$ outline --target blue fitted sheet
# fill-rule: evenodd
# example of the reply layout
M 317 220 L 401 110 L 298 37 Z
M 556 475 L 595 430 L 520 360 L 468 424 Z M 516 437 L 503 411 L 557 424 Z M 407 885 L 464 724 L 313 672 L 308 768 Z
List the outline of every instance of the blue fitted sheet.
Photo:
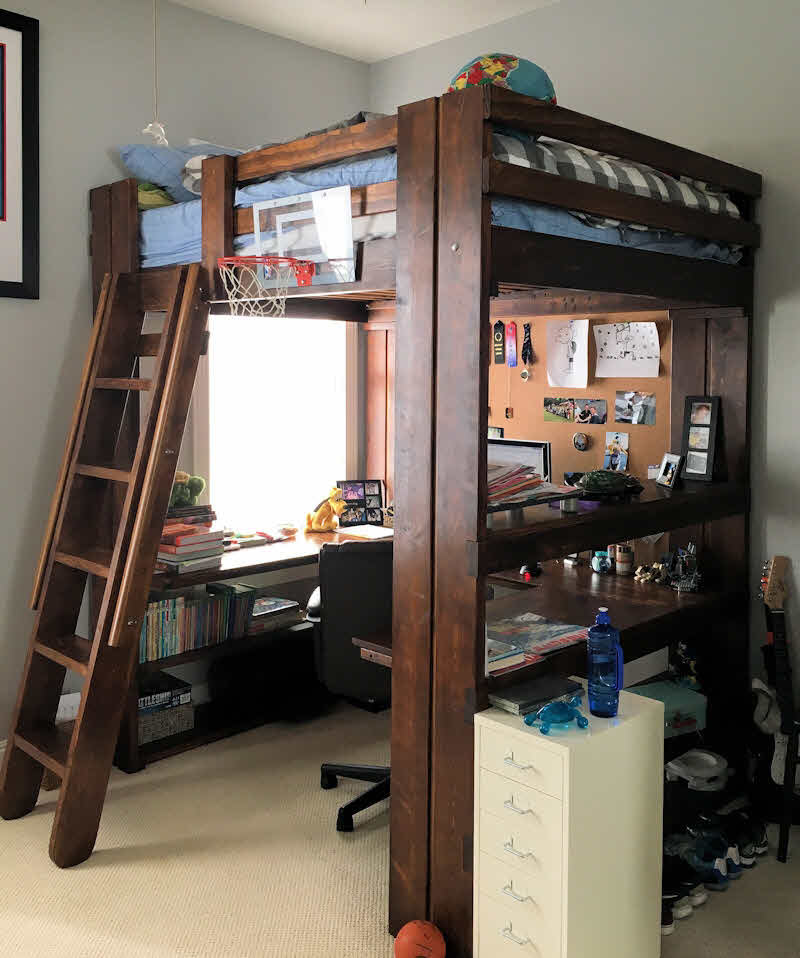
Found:
M 644 231 L 624 227 L 601 228 L 590 226 L 563 209 L 496 196 L 492 202 L 492 225 L 688 257 L 714 260 L 724 263 L 737 263 L 741 257 L 741 251 L 714 242 L 664 231 Z M 396 152 L 355 159 L 296 173 L 283 173 L 269 180 L 237 190 L 235 201 L 237 206 L 249 207 L 256 202 L 348 184 L 354 188 L 396 179 Z M 202 222 L 201 200 L 197 200 L 143 212 L 140 216 L 140 251 L 142 268 L 194 262 L 201 260 Z M 254 243 L 253 233 L 234 238 L 234 248 L 238 250 Z

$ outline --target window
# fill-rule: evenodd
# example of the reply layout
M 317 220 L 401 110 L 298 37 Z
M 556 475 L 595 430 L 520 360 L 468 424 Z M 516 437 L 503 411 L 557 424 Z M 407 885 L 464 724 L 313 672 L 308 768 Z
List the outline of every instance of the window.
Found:
M 343 322 L 290 319 L 277 320 L 214 316 L 209 317 L 210 338 L 207 367 L 197 383 L 195 417 L 195 469 L 205 469 L 209 480 L 209 496 L 221 523 L 240 531 L 256 531 L 283 520 L 300 524 L 335 482 L 357 470 L 359 430 L 357 426 L 358 330 Z

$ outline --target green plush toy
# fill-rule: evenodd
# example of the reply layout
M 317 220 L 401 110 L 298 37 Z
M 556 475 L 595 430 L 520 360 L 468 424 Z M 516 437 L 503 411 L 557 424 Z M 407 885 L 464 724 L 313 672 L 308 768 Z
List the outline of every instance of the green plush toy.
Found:
M 182 508 L 196 505 L 199 495 L 204 491 L 206 484 L 205 480 L 199 476 L 191 476 L 187 473 L 180 471 L 176 472 L 169 503 L 169 508 Z

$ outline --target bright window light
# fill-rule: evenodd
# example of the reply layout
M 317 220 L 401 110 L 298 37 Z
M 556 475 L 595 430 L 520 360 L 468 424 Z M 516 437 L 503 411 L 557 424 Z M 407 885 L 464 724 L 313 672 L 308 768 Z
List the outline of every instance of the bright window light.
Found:
M 306 516 L 338 480 L 346 477 L 346 324 L 330 320 L 262 319 L 215 316 L 209 318 L 209 496 L 220 523 L 242 532 L 259 531 L 286 520 L 302 526 Z

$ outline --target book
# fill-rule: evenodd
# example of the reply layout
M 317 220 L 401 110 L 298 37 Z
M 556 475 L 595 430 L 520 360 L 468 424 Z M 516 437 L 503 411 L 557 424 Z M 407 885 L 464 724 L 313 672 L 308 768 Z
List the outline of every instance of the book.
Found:
M 588 635 L 588 629 L 580 626 L 555 622 L 535 613 L 529 612 L 513 617 L 487 622 L 486 629 L 487 640 L 495 640 L 512 644 L 525 653 L 528 663 L 540 662 L 545 655 L 570 645 L 585 641 Z
M 526 658 L 524 652 L 512 644 L 491 638 L 487 638 L 486 649 L 486 667 L 488 672 L 492 674 L 501 671 L 526 663 Z
M 159 546 L 158 556 L 166 561 L 176 561 L 182 557 L 200 558 L 211 555 L 221 555 L 224 551 L 222 543 L 222 539 L 218 539 L 203 543 L 199 543 L 192 545 L 180 546 L 161 543 Z
M 184 573 L 220 567 L 222 562 L 222 554 L 217 554 L 202 558 L 188 559 L 182 558 L 177 562 L 169 561 L 159 558 L 156 564 L 156 571 L 163 572 L 168 572 L 172 574 L 184 574 Z
M 575 692 L 581 688 L 580 684 L 570 679 L 557 676 L 543 676 L 516 684 L 497 692 L 489 692 L 488 699 L 491 704 L 512 714 L 523 716 L 539 708 L 548 702 L 565 695 Z
M 276 597 L 263 596 L 255 599 L 251 613 L 251 618 L 256 618 L 264 616 L 268 617 L 291 610 L 299 610 L 299 603 L 293 600 Z
M 246 635 L 251 636 L 279 630 L 298 624 L 303 621 L 303 613 L 299 608 L 259 619 L 251 619 L 248 624 L 246 630 Z
M 185 547 L 207 542 L 220 542 L 225 538 L 222 530 L 205 529 L 196 525 L 180 524 L 178 525 L 168 525 L 164 527 L 161 540 L 162 545 L 167 544 L 179 547 Z

